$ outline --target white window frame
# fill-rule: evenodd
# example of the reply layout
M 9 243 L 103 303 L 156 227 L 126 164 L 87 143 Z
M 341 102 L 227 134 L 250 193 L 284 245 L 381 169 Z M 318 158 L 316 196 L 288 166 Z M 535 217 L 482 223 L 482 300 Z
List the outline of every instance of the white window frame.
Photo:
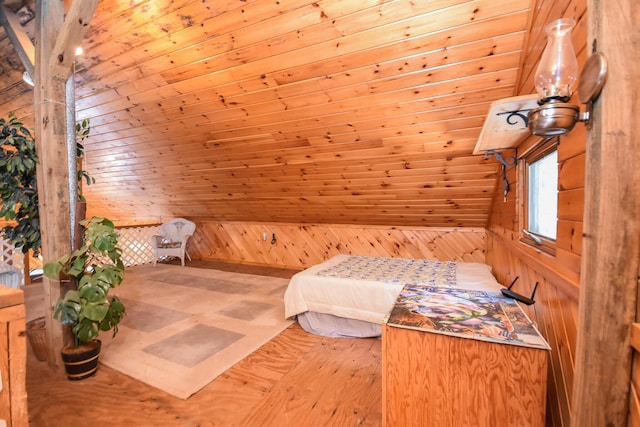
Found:
M 519 217 L 520 229 L 520 241 L 524 244 L 551 255 L 555 255 L 556 247 L 556 239 L 529 231 L 529 167 L 530 165 L 552 153 L 558 149 L 559 137 L 546 140 L 541 140 L 519 158 L 519 177 L 520 213 Z M 556 238 L 557 236 L 557 209 L 556 211 Z M 558 196 L 556 191 L 556 207 Z M 556 188 L 558 186 L 556 181 Z

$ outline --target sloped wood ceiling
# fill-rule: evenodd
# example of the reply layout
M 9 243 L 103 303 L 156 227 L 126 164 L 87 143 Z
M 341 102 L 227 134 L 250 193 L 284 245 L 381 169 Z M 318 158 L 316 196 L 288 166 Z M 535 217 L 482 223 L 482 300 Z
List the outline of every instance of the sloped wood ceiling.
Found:
M 85 188 L 90 213 L 100 213 L 132 225 L 180 215 L 197 220 L 425 226 L 487 226 L 492 196 L 500 174 L 497 160 L 470 155 L 491 102 L 514 94 L 530 10 L 530 0 L 412 0 L 316 0 L 174 0 L 101 0 L 83 42 L 85 54 L 78 58 L 76 72 L 77 118 L 91 120 L 92 130 L 86 145 L 86 167 L 97 183 Z M 11 108 L 28 121 L 33 113 L 25 101 L 5 100 L 0 115 L 5 116 Z M 1 77 L 3 97 L 12 85 L 5 72 Z

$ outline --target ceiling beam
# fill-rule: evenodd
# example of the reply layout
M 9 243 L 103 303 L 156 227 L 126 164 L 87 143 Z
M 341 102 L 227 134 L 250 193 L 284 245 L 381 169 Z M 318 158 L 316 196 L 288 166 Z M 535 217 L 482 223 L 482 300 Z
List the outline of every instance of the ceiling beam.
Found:
M 35 49 L 33 44 L 21 25 L 18 18 L 15 13 L 3 5 L 0 5 L 0 23 L 4 28 L 20 59 L 29 75 L 33 78 L 35 59 Z
M 56 42 L 51 52 L 51 56 L 48 63 L 51 67 L 59 67 L 59 73 L 65 73 L 67 78 L 71 75 L 75 58 L 75 50 L 79 47 L 98 3 L 98 0 L 75 0 L 71 5 L 56 40 Z

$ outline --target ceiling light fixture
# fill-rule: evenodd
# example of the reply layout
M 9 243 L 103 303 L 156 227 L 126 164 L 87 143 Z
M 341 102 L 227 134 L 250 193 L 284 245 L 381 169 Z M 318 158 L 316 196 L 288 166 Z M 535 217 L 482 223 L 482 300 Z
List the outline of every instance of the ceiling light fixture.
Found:
M 562 135 L 572 130 L 576 122 L 580 121 L 584 122 L 589 126 L 593 103 L 599 95 L 605 82 L 607 73 L 607 64 L 603 53 L 594 53 L 586 62 L 580 75 L 578 97 L 581 103 L 586 104 L 587 110 L 582 114 L 578 105 L 568 103 L 572 96 L 578 75 L 578 65 L 571 39 L 571 32 L 575 25 L 575 20 L 568 18 L 564 18 L 552 22 L 545 27 L 548 41 L 535 74 L 535 86 L 538 93 L 538 102 L 540 106 L 528 112 L 528 126 L 531 133 L 537 135 L 546 137 Z
M 83 48 L 80 46 L 78 46 L 75 51 L 75 55 L 78 56 L 82 55 L 83 53 Z
M 32 77 L 29 73 L 28 71 L 24 71 L 23 74 L 22 78 L 24 82 L 28 85 L 32 87 L 34 87 L 34 82 Z

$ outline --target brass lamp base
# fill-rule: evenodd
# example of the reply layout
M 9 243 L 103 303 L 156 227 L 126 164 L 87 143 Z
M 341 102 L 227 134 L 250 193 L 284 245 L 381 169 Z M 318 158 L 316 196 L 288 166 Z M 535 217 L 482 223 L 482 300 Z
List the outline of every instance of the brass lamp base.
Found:
M 547 137 L 562 135 L 567 133 L 572 130 L 576 122 L 580 120 L 580 110 L 579 106 L 571 104 L 559 102 L 550 102 L 532 110 L 528 114 L 528 126 L 531 133 L 535 135 Z

